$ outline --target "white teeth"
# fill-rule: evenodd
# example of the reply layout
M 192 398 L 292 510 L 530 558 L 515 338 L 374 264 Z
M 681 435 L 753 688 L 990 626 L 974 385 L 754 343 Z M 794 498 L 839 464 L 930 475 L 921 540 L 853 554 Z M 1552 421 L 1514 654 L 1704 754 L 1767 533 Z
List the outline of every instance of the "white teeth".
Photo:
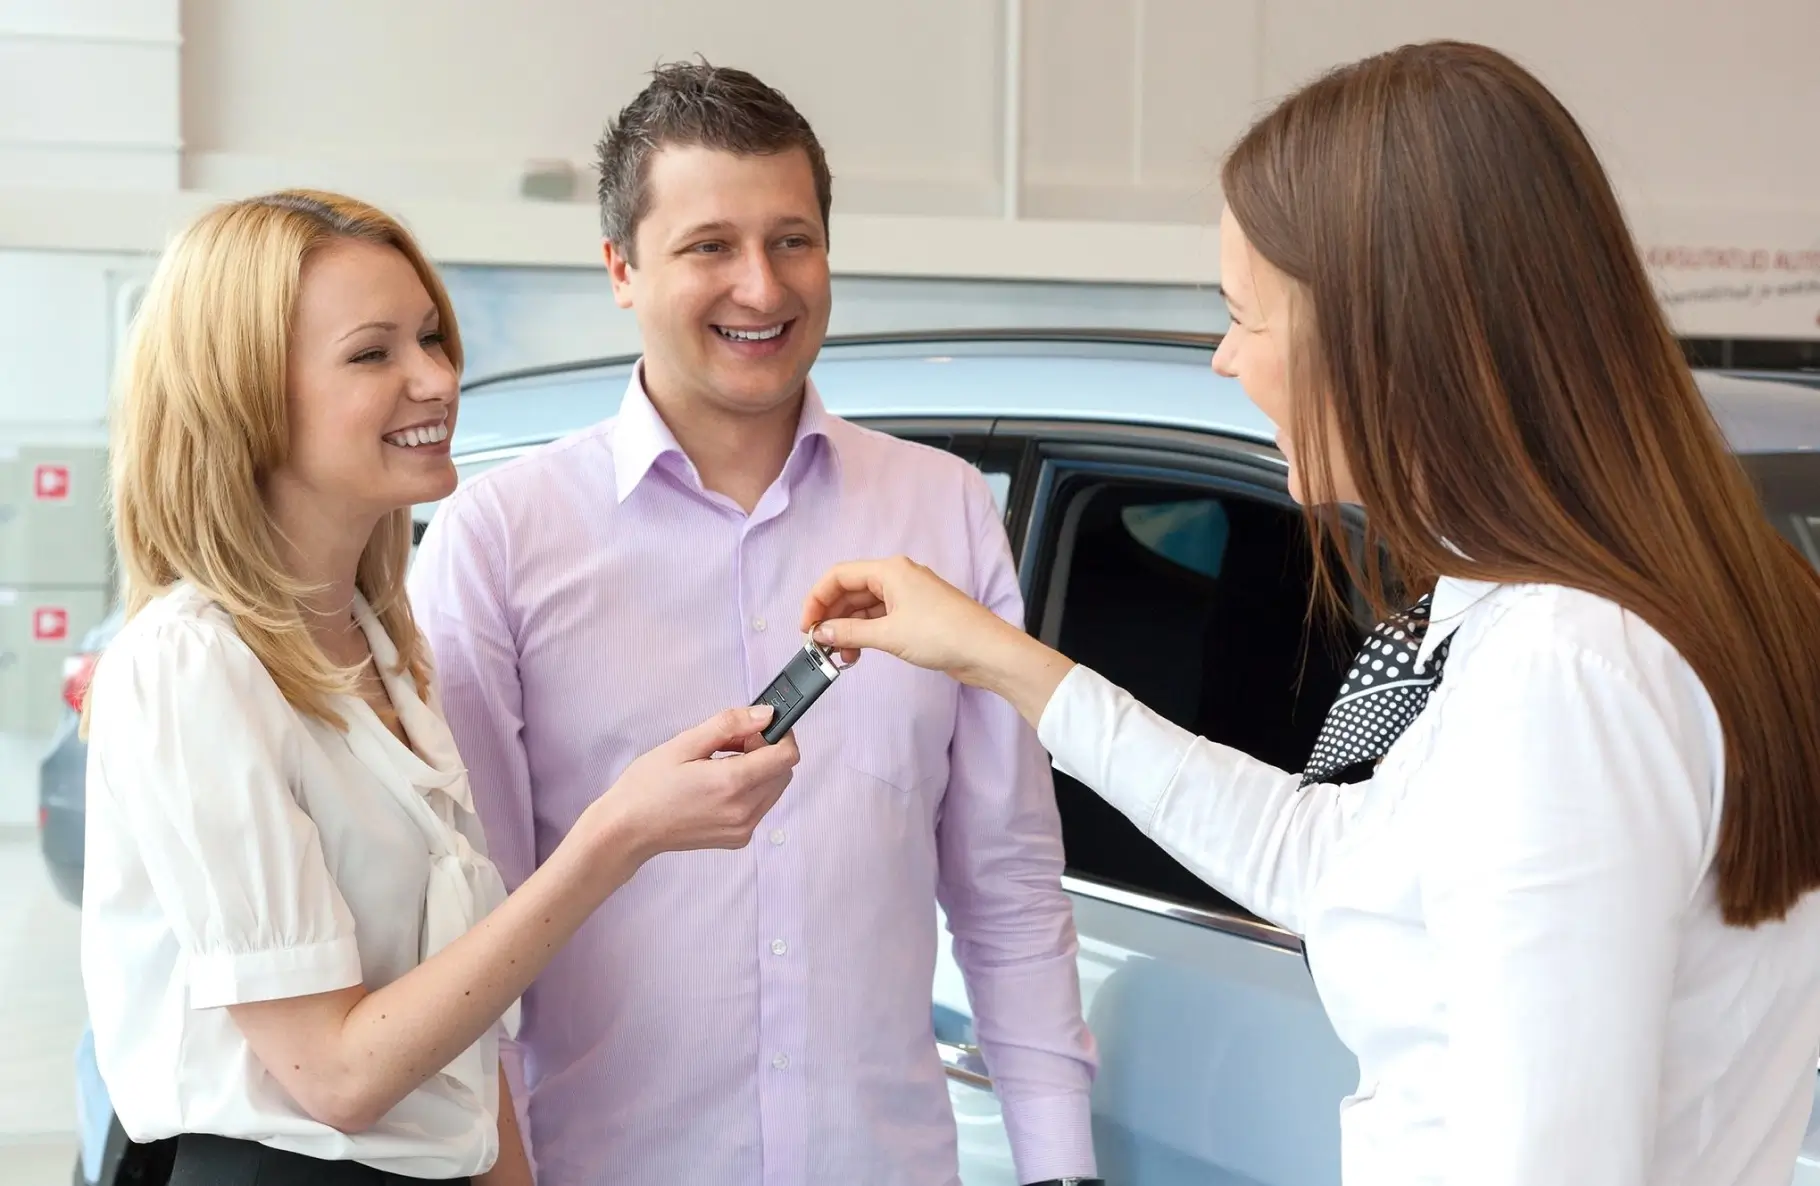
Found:
M 408 448 L 441 443 L 448 439 L 449 431 L 447 423 L 427 427 L 407 429 L 387 436 L 383 439 L 394 446 Z
M 722 327 L 716 327 L 718 332 L 724 336 L 738 341 L 761 341 L 773 339 L 780 335 L 786 327 L 782 324 L 764 329 L 754 330 L 745 330 Z

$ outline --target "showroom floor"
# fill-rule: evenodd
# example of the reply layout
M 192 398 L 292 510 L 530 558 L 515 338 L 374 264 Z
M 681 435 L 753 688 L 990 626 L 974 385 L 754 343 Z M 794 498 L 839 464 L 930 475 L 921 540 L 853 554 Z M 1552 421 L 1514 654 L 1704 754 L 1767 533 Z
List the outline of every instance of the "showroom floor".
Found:
M 0 1186 L 68 1186 L 77 1146 L 73 1055 L 86 1020 L 79 970 L 79 913 L 56 894 L 43 870 L 34 827 L 0 826 Z

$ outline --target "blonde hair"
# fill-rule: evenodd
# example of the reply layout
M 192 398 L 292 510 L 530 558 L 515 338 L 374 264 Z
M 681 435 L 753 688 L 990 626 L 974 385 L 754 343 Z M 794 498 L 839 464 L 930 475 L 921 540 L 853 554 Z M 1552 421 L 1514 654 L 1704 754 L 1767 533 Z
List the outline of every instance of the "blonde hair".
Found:
M 411 263 L 439 312 L 445 352 L 459 374 L 463 357 L 455 319 L 444 285 L 407 231 L 395 219 L 357 200 L 331 193 L 292 189 L 220 205 L 198 218 L 166 250 L 143 298 L 117 378 L 112 420 L 112 509 L 128 619 L 177 582 L 188 581 L 222 607 L 290 704 L 307 715 L 345 728 L 330 698 L 354 691 L 354 673 L 332 663 L 306 626 L 303 600 L 314 590 L 282 565 L 279 538 L 262 496 L 263 482 L 286 458 L 289 440 L 286 381 L 290 329 L 303 267 L 311 253 L 337 239 L 355 239 L 394 247 Z M 398 649 L 400 672 L 409 671 L 421 694 L 427 692 L 429 662 L 404 591 L 413 527 L 409 508 L 399 508 L 380 521 L 360 558 L 355 582 Z

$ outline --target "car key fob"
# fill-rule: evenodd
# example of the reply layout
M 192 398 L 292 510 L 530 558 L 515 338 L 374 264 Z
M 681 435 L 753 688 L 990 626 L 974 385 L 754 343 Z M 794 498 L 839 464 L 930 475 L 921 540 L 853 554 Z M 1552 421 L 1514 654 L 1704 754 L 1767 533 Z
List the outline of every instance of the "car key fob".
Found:
M 838 677 L 843 669 L 827 649 L 808 636 L 805 643 L 753 703 L 772 706 L 775 716 L 761 734 L 767 744 L 777 744 Z

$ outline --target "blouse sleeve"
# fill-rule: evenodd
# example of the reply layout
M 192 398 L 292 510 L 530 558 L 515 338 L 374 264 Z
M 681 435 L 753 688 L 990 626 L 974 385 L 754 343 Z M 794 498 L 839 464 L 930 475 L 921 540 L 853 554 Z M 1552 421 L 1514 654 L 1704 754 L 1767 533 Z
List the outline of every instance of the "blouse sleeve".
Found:
M 354 920 L 326 865 L 315 825 L 293 794 L 289 761 L 300 727 L 297 716 L 252 652 L 228 630 L 203 622 L 177 622 L 115 642 L 99 664 L 90 691 L 89 812 L 106 813 L 137 854 L 154 897 L 184 954 L 190 1007 L 209 1008 L 344 989 L 362 982 Z
M 1059 770 L 1084 783 L 1125 814 L 1149 837 L 1204 881 L 1253 912 L 1297 934 L 1305 933 L 1305 901 L 1346 825 L 1333 785 L 1315 785 L 1301 791 L 1300 778 L 1179 728 L 1094 671 L 1077 665 L 1064 677 L 1042 715 L 1037 732 Z

